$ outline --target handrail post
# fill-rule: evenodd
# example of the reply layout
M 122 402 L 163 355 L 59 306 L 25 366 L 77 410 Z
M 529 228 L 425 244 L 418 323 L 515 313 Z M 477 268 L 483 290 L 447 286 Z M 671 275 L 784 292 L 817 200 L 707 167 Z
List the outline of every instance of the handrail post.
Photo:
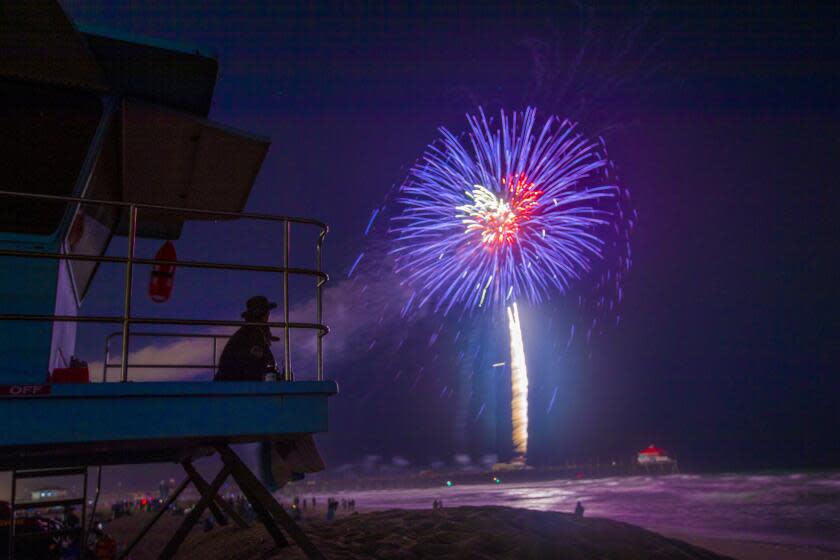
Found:
M 290 318 L 289 275 L 290 245 L 291 224 L 288 220 L 284 220 L 284 244 L 283 259 L 284 263 L 283 280 L 284 331 L 284 376 L 286 381 L 293 381 L 294 377 L 291 370 L 290 337 L 290 330 L 289 326 Z
M 128 249 L 125 276 L 124 299 L 124 304 L 122 328 L 121 372 L 121 381 L 127 383 L 129 342 L 129 335 L 131 304 L 132 280 L 132 269 L 134 256 L 136 236 L 137 214 L 137 207 L 132 204 L 129 208 L 129 218 Z
M 212 337 L 213 347 L 213 356 L 212 360 L 213 366 L 213 372 L 214 380 L 216 376 L 217 366 L 218 368 L 216 359 L 217 355 L 217 338 L 215 335 Z
M 316 267 L 319 274 L 316 280 L 316 323 L 319 325 L 323 324 L 322 289 L 324 282 L 320 275 L 322 271 L 322 249 L 327 230 L 323 228 L 319 235 L 316 247 L 316 259 L 317 257 Z M 317 380 L 322 381 L 324 376 L 323 357 L 323 334 L 319 328 L 316 335 Z
M 102 378 L 103 376 L 102 383 L 107 382 L 107 377 L 108 365 L 110 362 L 110 347 L 111 335 L 107 335 L 105 343 L 105 358 L 103 362 L 103 369 Z

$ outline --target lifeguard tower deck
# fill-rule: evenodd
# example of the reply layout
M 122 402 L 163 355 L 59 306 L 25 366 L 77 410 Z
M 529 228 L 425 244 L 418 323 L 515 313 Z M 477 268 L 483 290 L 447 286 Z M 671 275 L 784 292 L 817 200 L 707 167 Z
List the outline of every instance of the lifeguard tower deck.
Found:
M 314 559 L 321 556 L 229 446 L 233 444 L 298 438 L 327 430 L 327 398 L 337 393 L 336 383 L 324 379 L 322 340 L 329 330 L 323 323 L 322 290 L 327 279 L 320 256 L 328 226 L 313 219 L 243 212 L 270 141 L 207 121 L 217 74 L 217 60 L 199 50 L 77 28 L 57 3 L 33 2 L 0 11 L 0 48 L 5 54 L 0 63 L 0 151 L 5 161 L 0 199 L 0 358 L 0 470 L 13 470 L 9 557 L 15 557 L 15 512 L 31 505 L 15 503 L 15 480 L 26 477 L 87 471 L 90 466 L 160 462 L 181 462 L 188 477 L 169 499 L 174 500 L 191 481 L 202 496 L 160 556 L 172 557 L 201 513 L 209 508 L 221 523 L 244 523 L 216 494 L 228 475 L 233 477 L 279 546 L 287 543 L 281 528 Z M 262 322 L 281 335 L 284 376 L 275 382 L 145 381 L 134 373 L 155 365 L 130 363 L 130 352 L 141 337 L 212 338 L 214 349 L 221 332 L 250 323 L 197 316 L 169 317 L 141 316 L 131 311 L 139 295 L 133 277 L 137 270 L 174 265 L 179 269 L 232 271 L 274 275 L 282 286 L 281 321 Z M 244 265 L 205 260 L 143 258 L 134 254 L 138 239 L 177 240 L 186 223 L 209 220 L 234 223 L 248 220 L 273 223 L 282 231 L 273 262 Z M 80 324 L 113 324 L 107 347 L 118 341 L 120 349 L 105 353 L 103 376 L 81 382 L 55 382 L 54 371 L 70 367 Z M 100 263 L 123 267 L 122 314 L 85 315 L 82 305 Z M 290 278 L 310 278 L 315 314 L 310 323 L 290 321 Z M 315 339 L 312 371 L 291 375 L 291 332 L 309 332 Z M 298 228 L 315 228 L 312 268 L 290 267 L 291 248 Z M 213 482 L 205 482 L 191 465 L 192 458 L 218 452 L 225 466 Z M 124 255 L 109 254 L 109 247 L 124 243 Z M 216 351 L 210 364 L 176 366 L 214 368 Z M 81 525 L 90 531 L 90 515 Z

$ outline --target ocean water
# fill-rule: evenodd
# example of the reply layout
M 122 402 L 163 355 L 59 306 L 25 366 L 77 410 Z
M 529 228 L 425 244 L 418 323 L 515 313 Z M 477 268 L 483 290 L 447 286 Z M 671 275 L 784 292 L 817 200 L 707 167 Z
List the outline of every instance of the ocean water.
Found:
M 840 472 L 721 474 L 621 477 L 596 479 L 489 485 L 469 485 L 424 489 L 349 492 L 363 509 L 430 508 L 433 499 L 442 499 L 445 506 L 480 505 L 497 505 L 549 511 L 572 512 L 578 499 L 583 502 L 587 516 L 603 517 L 635 524 L 652 530 L 682 532 L 714 537 L 736 538 L 764 542 L 812 546 L 840 550 Z

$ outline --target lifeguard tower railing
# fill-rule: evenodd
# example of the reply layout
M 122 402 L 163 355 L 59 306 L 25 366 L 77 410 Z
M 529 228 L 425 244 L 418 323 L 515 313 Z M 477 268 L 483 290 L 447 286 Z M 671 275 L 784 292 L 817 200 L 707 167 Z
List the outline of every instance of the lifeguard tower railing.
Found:
M 323 350 L 323 338 L 330 330 L 323 323 L 323 288 L 329 277 L 322 269 L 323 247 L 328 225 L 313 219 L 260 213 L 223 211 L 104 200 L 65 196 L 29 193 L 0 190 L 0 198 L 13 197 L 73 205 L 73 211 L 81 205 L 117 207 L 127 213 L 128 228 L 127 237 L 127 252 L 126 257 L 56 252 L 28 251 L 0 248 L 0 257 L 87 261 L 99 263 L 115 263 L 125 265 L 122 315 L 104 316 L 20 314 L 0 313 L 0 321 L 28 321 L 121 324 L 121 355 L 119 364 L 122 382 L 128 382 L 130 337 L 132 325 L 164 325 L 198 327 L 238 327 L 249 325 L 283 328 L 284 338 L 284 381 L 294 381 L 291 364 L 291 330 L 310 330 L 316 333 L 316 357 L 317 381 L 324 379 Z M 132 276 L 134 265 L 171 265 L 188 268 L 273 273 L 282 275 L 283 294 L 282 301 L 283 321 L 258 322 L 186 318 L 138 317 L 132 315 Z M 282 266 L 235 264 L 209 261 L 179 260 L 175 261 L 135 257 L 138 215 L 143 209 L 180 215 L 211 216 L 230 220 L 241 219 L 273 222 L 282 224 L 283 230 Z M 289 280 L 292 275 L 315 277 L 315 323 L 290 322 L 290 295 Z M 315 246 L 316 268 L 289 267 L 292 225 L 310 226 L 319 229 Z M 224 335 L 209 335 L 190 333 L 136 333 L 141 336 L 221 337 Z M 106 360 L 103 366 L 103 382 L 108 368 L 113 366 L 108 360 L 109 336 L 106 342 Z M 172 365 L 168 368 L 182 368 L 186 365 Z
M 209 370 L 214 372 L 218 369 L 219 341 L 229 339 L 233 335 L 225 334 L 168 332 L 132 332 L 130 336 L 136 338 L 140 337 L 161 338 L 187 338 L 208 340 L 211 344 L 211 352 L 212 360 L 208 363 L 188 363 L 184 364 L 152 363 L 130 363 L 128 368 L 134 368 L 148 370 L 156 369 L 161 370 L 184 369 L 205 371 Z M 121 362 L 113 362 L 111 346 L 114 339 L 119 339 L 122 335 L 122 331 L 116 331 L 109 334 L 106 338 L 103 362 L 103 381 L 107 381 L 107 377 L 109 369 L 121 368 Z

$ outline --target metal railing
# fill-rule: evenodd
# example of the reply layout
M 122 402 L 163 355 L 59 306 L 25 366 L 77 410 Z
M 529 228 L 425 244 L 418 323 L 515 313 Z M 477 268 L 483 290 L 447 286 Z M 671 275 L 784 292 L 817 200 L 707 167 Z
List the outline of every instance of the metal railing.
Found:
M 28 251 L 0 248 L 0 257 L 40 258 L 58 260 L 116 263 L 125 265 L 123 312 L 121 316 L 85 316 L 18 314 L 0 313 L 0 320 L 121 324 L 121 381 L 128 382 L 128 360 L 131 325 L 229 326 L 238 327 L 250 325 L 282 328 L 284 332 L 284 379 L 292 382 L 290 331 L 296 329 L 316 330 L 317 380 L 323 380 L 323 338 L 330 330 L 323 323 L 322 289 L 329 277 L 322 270 L 323 245 L 328 229 L 326 224 L 312 219 L 265 214 L 171 207 L 159 205 L 89 199 L 76 197 L 15 192 L 0 190 L 0 197 L 24 198 L 80 205 L 97 205 L 121 208 L 128 211 L 127 257 Z M 178 319 L 131 316 L 132 276 L 134 265 L 170 265 L 189 268 L 279 273 L 283 275 L 283 321 L 256 322 L 200 319 Z M 283 266 L 243 265 L 202 261 L 177 261 L 135 258 L 138 210 L 154 210 L 179 214 L 203 215 L 237 219 L 247 219 L 283 223 Z M 316 323 L 290 322 L 290 304 L 289 279 L 291 275 L 312 276 L 316 277 Z M 316 269 L 289 267 L 292 224 L 315 226 L 320 229 L 316 244 Z
M 232 335 L 227 334 L 155 332 L 132 332 L 131 337 L 174 338 L 207 339 L 212 341 L 212 361 L 208 364 L 197 364 L 193 363 L 179 364 L 149 363 L 127 364 L 127 368 L 150 369 L 177 369 L 210 370 L 215 372 L 218 367 L 217 359 L 218 351 L 217 340 L 222 339 L 229 339 Z M 111 343 L 113 339 L 122 335 L 122 331 L 114 331 L 106 337 L 103 365 L 103 382 L 107 380 L 108 369 L 121 367 L 121 362 L 111 362 Z

